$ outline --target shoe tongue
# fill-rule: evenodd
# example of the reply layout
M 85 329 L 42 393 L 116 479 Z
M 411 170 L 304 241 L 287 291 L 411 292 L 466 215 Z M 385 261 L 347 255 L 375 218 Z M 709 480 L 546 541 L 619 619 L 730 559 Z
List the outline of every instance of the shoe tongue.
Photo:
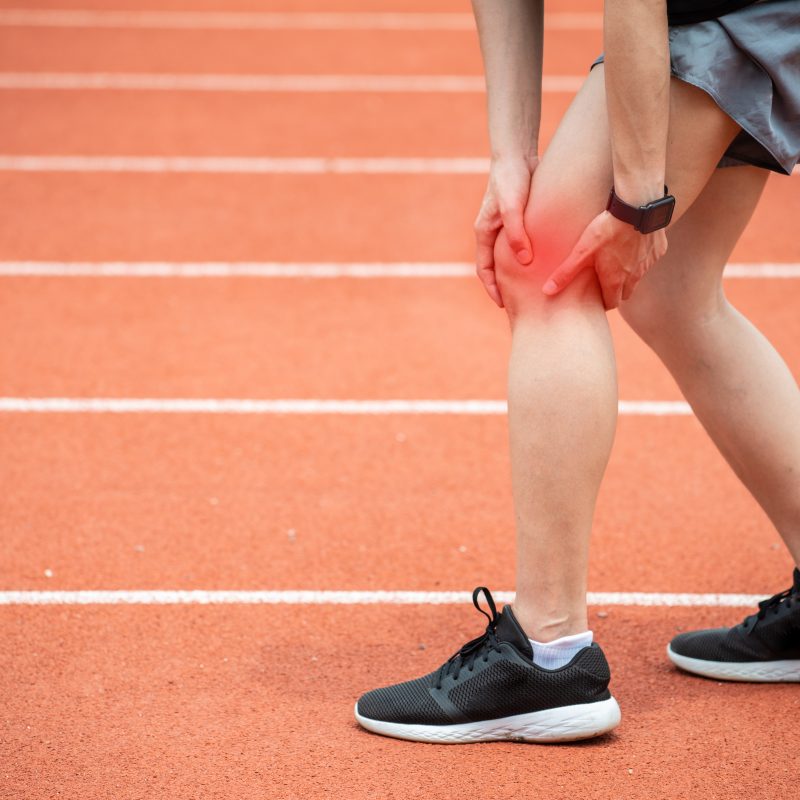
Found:
M 505 605 L 501 613 L 499 614 L 496 626 L 496 633 L 498 640 L 507 642 L 513 645 L 524 655 L 528 658 L 532 658 L 532 647 L 528 638 L 515 617 L 510 605 Z

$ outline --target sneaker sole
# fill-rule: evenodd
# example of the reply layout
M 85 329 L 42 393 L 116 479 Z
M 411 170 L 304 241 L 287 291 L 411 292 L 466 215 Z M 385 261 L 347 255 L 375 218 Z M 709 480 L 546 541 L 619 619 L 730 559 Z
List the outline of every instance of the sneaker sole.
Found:
M 484 721 L 450 725 L 421 725 L 384 722 L 359 715 L 357 702 L 355 708 L 355 718 L 363 728 L 382 735 L 414 741 L 452 744 L 509 740 L 540 743 L 572 741 L 597 737 L 614 729 L 620 722 L 621 714 L 617 701 L 613 698 L 588 704 L 573 705 Z
M 684 656 L 677 653 L 668 644 L 667 653 L 669 658 L 675 665 L 683 670 L 706 677 L 722 680 L 750 682 L 800 682 L 800 660 L 781 660 L 761 662 L 718 662 Z

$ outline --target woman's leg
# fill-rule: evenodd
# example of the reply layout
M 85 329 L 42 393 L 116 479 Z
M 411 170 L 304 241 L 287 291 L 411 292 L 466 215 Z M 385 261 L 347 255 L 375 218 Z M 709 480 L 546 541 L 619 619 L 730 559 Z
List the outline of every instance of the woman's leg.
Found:
M 800 391 L 788 367 L 765 337 L 726 300 L 722 286 L 722 269 L 752 212 L 766 180 L 766 171 L 745 167 L 719 170 L 691 208 L 670 233 L 670 248 L 666 257 L 646 276 L 631 299 L 620 310 L 635 331 L 654 349 L 673 375 L 701 423 L 733 469 L 776 525 L 795 561 L 800 566 Z
M 565 116 L 534 177 L 524 221 L 534 247 L 534 262 L 520 266 L 501 231 L 495 250 L 497 280 L 510 319 L 513 337 L 508 386 L 512 480 L 517 528 L 517 576 L 515 612 L 529 636 L 542 642 L 586 630 L 586 580 L 589 538 L 596 499 L 613 440 L 617 410 L 615 366 L 611 340 L 596 278 L 590 269 L 555 299 L 541 294 L 543 282 L 568 253 L 590 220 L 604 208 L 612 180 L 602 66 L 595 68 Z M 738 128 L 702 91 L 673 79 L 667 182 L 677 201 L 676 218 L 688 208 L 704 187 Z

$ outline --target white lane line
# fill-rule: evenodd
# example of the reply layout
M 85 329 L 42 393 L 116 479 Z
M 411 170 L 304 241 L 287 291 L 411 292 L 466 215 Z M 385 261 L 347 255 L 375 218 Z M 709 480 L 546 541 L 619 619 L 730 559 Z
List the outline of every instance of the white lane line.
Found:
M 209 414 L 256 415 L 502 415 L 507 413 L 506 401 L 500 400 L 399 400 L 238 399 L 180 398 L 114 398 L 0 397 L 0 413 L 92 413 L 131 414 Z M 687 416 L 693 414 L 688 404 L 681 401 L 619 401 L 619 414 L 637 416 Z
M 725 278 L 800 278 L 800 263 L 767 263 L 732 263 L 727 265 L 724 274 Z
M 106 156 L 60 155 L 0 155 L 0 171 L 35 172 L 189 173 L 238 174 L 488 174 L 490 159 L 483 157 L 256 157 L 206 156 Z M 793 176 L 800 175 L 800 169 L 794 169 Z
M 142 173 L 276 174 L 488 174 L 490 159 L 483 157 L 243 157 L 221 156 L 153 156 L 109 155 L 96 156 L 74 155 L 20 155 L 0 154 L 0 171 L 20 172 Z M 794 169 L 793 176 L 800 174 L 800 170 Z
M 408 278 L 475 277 L 475 265 L 464 262 L 208 262 L 68 262 L 0 261 L 0 276 L 101 277 L 177 277 L 182 278 L 217 277 L 314 278 Z
M 0 591 L 0 605 L 158 605 L 267 604 L 318 605 L 339 604 L 408 605 L 469 604 L 472 593 L 464 591 L 386 591 L 244 590 L 80 590 L 76 591 Z M 590 592 L 587 596 L 589 605 L 616 606 L 675 607 L 711 606 L 716 607 L 752 607 L 766 595 L 621 592 Z M 514 592 L 500 591 L 492 594 L 499 602 L 513 602 Z
M 227 30 L 387 30 L 475 31 L 474 15 L 468 13 L 358 12 L 223 12 L 179 11 L 66 10 L 32 9 L 0 9 L 0 26 L 58 27 L 63 28 L 117 28 Z M 545 15 L 545 27 L 554 30 L 602 30 L 602 13 L 553 13 Z
M 45 172 L 221 173 L 248 174 L 486 174 L 489 168 L 489 158 L 395 158 L 289 157 L 285 158 L 259 157 L 172 157 L 150 156 L 58 156 L 0 155 L 0 171 Z
M 378 278 L 474 278 L 476 266 L 469 262 L 55 262 L 33 261 L 0 261 L 0 277 L 125 277 L 204 278 L 225 277 L 304 278 L 324 279 L 343 278 L 371 279 Z M 776 279 L 800 278 L 800 263 L 732 263 L 727 265 L 724 275 L 729 279 L 745 278 Z
M 158 91 L 278 92 L 400 92 L 482 93 L 486 89 L 483 75 L 289 75 L 267 74 L 244 75 L 232 74 L 170 74 L 3 72 L 0 76 L 0 89 L 31 90 L 135 90 Z M 544 76 L 543 91 L 569 93 L 577 91 L 585 80 L 585 76 Z

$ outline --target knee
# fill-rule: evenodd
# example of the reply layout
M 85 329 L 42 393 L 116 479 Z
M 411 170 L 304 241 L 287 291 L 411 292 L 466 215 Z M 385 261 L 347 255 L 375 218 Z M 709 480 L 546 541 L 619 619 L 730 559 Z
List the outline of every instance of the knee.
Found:
M 563 253 L 554 252 L 550 246 L 528 228 L 533 248 L 533 260 L 525 265 L 520 263 L 511 247 L 504 229 L 500 230 L 494 247 L 495 277 L 507 312 L 512 322 L 521 317 L 548 318 L 554 312 L 586 304 L 602 307 L 602 301 L 594 270 L 586 270 L 563 292 L 555 297 L 549 297 L 542 292 L 542 288 L 548 277 L 568 253 L 570 248 L 562 248 Z
M 729 306 L 721 290 L 714 294 L 692 292 L 687 287 L 655 285 L 645 279 L 635 290 L 631 298 L 619 307 L 620 314 L 636 334 L 653 350 L 661 352 L 677 347 L 684 348 L 686 344 L 695 341 L 713 320 L 725 313 Z
M 500 293 L 506 310 L 512 323 L 522 314 L 540 315 L 544 310 L 546 297 L 541 290 L 545 279 L 541 266 L 536 259 L 535 250 L 533 260 L 528 264 L 521 264 L 512 249 L 505 229 L 501 229 L 496 240 L 494 250 L 495 275 Z

